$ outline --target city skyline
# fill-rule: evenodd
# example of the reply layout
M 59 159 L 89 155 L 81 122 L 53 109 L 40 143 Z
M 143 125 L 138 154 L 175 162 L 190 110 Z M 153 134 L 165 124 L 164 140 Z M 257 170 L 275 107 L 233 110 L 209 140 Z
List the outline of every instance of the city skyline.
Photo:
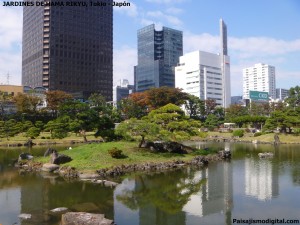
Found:
M 257 0 L 238 3 L 232 0 L 222 2 L 215 0 L 210 1 L 178 0 L 174 1 L 166 0 L 145 0 L 143 1 L 130 1 L 131 7 L 114 7 L 114 83 L 121 78 L 127 79 L 133 84 L 133 66 L 137 64 L 137 40 L 136 33 L 138 29 L 153 23 L 158 27 L 165 26 L 183 31 L 183 53 L 199 50 L 216 53 L 220 53 L 219 30 L 216 25 L 221 17 L 226 21 L 228 32 L 228 53 L 231 58 L 231 79 L 232 95 L 242 95 L 242 69 L 257 63 L 264 63 L 276 66 L 276 86 L 280 88 L 287 88 L 295 86 L 300 78 L 300 65 L 297 60 L 300 56 L 300 31 L 299 27 L 300 13 L 300 2 L 296 0 L 278 1 L 265 0 L 261 1 Z M 0 22 L 0 83 L 7 83 L 6 73 L 10 73 L 10 84 L 21 84 L 22 13 L 22 7 L 4 7 L 1 0 L 0 13 L 5 19 Z

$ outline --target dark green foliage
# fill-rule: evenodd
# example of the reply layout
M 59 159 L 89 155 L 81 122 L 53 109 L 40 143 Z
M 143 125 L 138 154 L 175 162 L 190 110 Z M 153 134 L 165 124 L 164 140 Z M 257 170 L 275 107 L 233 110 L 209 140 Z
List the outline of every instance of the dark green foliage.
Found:
M 219 120 L 217 116 L 213 114 L 209 114 L 206 119 L 204 125 L 204 127 L 208 128 L 211 132 L 214 128 L 218 127 L 219 123 Z
M 244 135 L 244 130 L 238 129 L 240 130 L 234 130 L 232 134 L 234 135 L 232 136 L 239 137 L 243 137 Z
M 262 132 L 256 132 L 255 134 L 254 132 L 254 137 L 257 137 L 262 135 Z
M 119 149 L 115 147 L 111 149 L 107 152 L 110 154 L 112 158 L 118 158 L 116 159 L 123 158 L 125 157 L 121 149 L 120 151 Z
M 31 129 L 30 127 L 26 133 L 26 137 L 34 137 L 34 138 L 39 136 L 41 130 L 39 128 L 35 127 L 31 127 Z

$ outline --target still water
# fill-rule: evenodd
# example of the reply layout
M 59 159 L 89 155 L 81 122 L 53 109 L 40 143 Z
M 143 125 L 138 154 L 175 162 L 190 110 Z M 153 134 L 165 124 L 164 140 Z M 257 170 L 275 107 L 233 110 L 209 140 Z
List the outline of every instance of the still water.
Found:
M 208 167 L 200 169 L 194 168 L 188 168 L 172 171 L 147 174 L 133 174 L 117 181 L 121 184 L 114 188 L 108 188 L 93 184 L 78 182 L 68 182 L 54 175 L 44 174 L 21 174 L 9 165 L 12 159 L 17 157 L 22 150 L 0 150 L 0 224 L 5 225 L 19 224 L 38 225 L 58 225 L 61 217 L 49 214 L 49 210 L 59 207 L 66 207 L 74 211 L 84 211 L 96 213 L 104 213 L 108 219 L 113 219 L 119 225 L 197 225 L 201 224 L 210 225 L 232 224 L 233 219 L 300 219 L 300 145 L 282 145 L 276 149 L 271 145 L 235 144 L 221 144 L 193 143 L 200 148 L 211 146 L 218 148 L 231 148 L 233 159 L 229 162 L 221 162 L 211 163 Z M 273 159 L 259 159 L 257 153 L 269 151 L 275 154 Z M 18 218 L 20 213 L 27 213 L 32 214 L 32 219 L 25 221 Z M 30 150 L 33 155 L 42 155 L 45 148 Z

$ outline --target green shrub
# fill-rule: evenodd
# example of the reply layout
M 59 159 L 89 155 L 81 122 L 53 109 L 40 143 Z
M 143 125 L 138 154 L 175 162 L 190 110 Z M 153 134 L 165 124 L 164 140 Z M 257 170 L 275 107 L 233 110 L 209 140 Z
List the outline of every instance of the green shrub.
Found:
M 112 158 L 124 158 L 124 156 L 121 149 L 120 151 L 119 149 L 115 147 L 111 149 L 107 152 L 111 155 Z
M 26 137 L 31 137 L 31 139 L 32 139 L 39 136 L 40 132 L 40 129 L 35 127 L 32 127 L 28 129 L 26 133 Z
M 256 132 L 255 134 L 254 132 L 254 137 L 257 137 L 262 135 L 262 132 Z
M 297 136 L 299 136 L 300 134 L 300 128 L 293 128 L 293 134 Z
M 233 132 L 233 136 L 242 137 L 244 136 L 244 130 L 240 130 L 242 129 L 238 130 L 234 130 Z

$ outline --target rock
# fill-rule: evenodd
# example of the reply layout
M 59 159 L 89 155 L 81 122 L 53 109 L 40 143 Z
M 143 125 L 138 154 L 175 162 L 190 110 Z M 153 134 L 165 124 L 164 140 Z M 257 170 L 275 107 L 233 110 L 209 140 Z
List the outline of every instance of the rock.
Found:
M 230 159 L 231 158 L 231 154 L 230 150 L 222 150 L 218 152 L 219 157 L 222 159 Z
M 31 219 L 32 217 L 32 215 L 30 214 L 21 214 L 18 216 L 21 220 L 22 219 L 26 220 L 27 219 Z
M 168 152 L 173 153 L 186 154 L 193 151 L 193 148 L 186 146 L 177 142 L 166 142 L 158 141 L 154 142 L 148 141 L 144 143 L 143 143 L 142 147 L 147 148 L 148 148 L 152 151 L 161 152 Z
M 51 155 L 50 163 L 60 165 L 58 164 L 62 164 L 72 161 L 72 158 L 66 155 L 62 154 L 58 154 L 57 152 L 53 152 Z
M 50 210 L 49 214 L 54 215 L 58 215 L 66 213 L 70 210 L 69 209 L 65 207 L 61 207 L 57 208 Z
M 109 187 L 114 187 L 118 185 L 118 183 L 110 181 L 104 180 L 103 182 L 104 186 Z
M 30 147 L 34 145 L 35 145 L 37 144 L 33 143 L 34 142 L 30 139 L 24 143 L 24 146 L 26 146 Z
M 52 148 L 49 148 L 45 151 L 44 156 L 44 157 L 48 156 L 55 152 L 57 153 L 57 150 Z
M 59 165 L 49 163 L 45 163 L 44 165 L 43 163 L 42 171 L 48 172 L 52 172 L 59 169 Z
M 18 161 L 25 160 L 29 160 L 33 159 L 33 156 L 28 153 L 21 153 L 19 156 Z
M 274 145 L 276 145 L 280 144 L 280 140 L 278 134 L 275 134 L 274 137 Z
M 100 177 L 99 174 L 95 173 L 87 174 L 88 173 L 82 174 L 83 173 L 79 174 L 79 178 L 83 180 L 86 179 L 96 179 Z
M 72 179 L 74 178 L 78 178 L 78 171 L 76 171 L 76 169 L 72 167 L 68 166 L 69 167 L 61 167 L 58 172 L 59 172 L 59 173 L 62 177 L 70 179 L 70 178 Z
M 111 220 L 104 218 L 104 215 L 102 214 L 94 214 L 82 212 L 70 212 L 62 215 L 61 225 L 76 225 L 80 224 L 91 225 L 114 225 L 114 222 Z
M 274 154 L 271 152 L 268 152 L 264 153 L 258 153 L 259 158 L 273 158 Z

